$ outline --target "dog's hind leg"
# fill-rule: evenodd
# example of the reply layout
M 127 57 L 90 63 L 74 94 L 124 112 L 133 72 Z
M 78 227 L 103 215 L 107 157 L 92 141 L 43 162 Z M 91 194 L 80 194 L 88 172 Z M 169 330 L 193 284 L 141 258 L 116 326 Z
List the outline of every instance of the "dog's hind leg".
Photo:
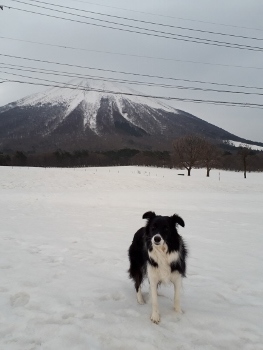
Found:
M 137 293 L 136 297 L 137 295 L 137 300 L 139 304 L 143 305 L 145 302 L 143 298 L 141 290 L 141 285 L 138 289 Z
M 143 279 L 141 272 L 140 274 L 136 275 L 135 280 L 135 288 L 137 293 L 136 295 L 138 303 L 142 305 L 142 304 L 146 303 L 145 302 L 142 295 L 141 288 L 142 279 Z

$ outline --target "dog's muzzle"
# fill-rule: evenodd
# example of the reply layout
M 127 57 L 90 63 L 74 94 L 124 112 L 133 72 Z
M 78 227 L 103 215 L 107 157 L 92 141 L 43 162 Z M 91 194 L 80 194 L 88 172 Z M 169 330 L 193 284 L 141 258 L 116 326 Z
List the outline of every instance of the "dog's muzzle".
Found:
M 158 245 L 160 245 L 162 240 L 162 237 L 161 236 L 157 234 L 158 235 L 156 235 L 152 238 L 153 244 Z

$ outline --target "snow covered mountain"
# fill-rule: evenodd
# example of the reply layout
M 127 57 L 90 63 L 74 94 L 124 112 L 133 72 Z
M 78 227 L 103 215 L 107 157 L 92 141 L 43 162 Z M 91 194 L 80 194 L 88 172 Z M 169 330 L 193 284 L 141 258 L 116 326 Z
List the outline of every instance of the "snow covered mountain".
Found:
M 130 88 L 124 88 L 122 84 L 101 81 L 74 79 L 64 86 L 52 88 L 44 92 L 29 96 L 0 108 L 0 149 L 17 149 L 41 151 L 53 150 L 59 148 L 70 150 L 79 149 L 109 149 L 127 147 L 146 149 L 170 149 L 174 139 L 182 135 L 195 132 L 214 139 L 229 139 L 240 142 L 246 141 L 198 118 L 185 112 L 173 108 L 159 101 L 140 96 L 142 94 Z

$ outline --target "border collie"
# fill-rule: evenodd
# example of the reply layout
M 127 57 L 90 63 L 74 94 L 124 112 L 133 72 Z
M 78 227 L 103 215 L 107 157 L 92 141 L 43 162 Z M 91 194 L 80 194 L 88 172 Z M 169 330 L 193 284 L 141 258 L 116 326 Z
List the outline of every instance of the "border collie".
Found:
M 183 219 L 177 215 L 170 216 L 163 216 L 157 215 L 153 212 L 149 211 L 144 214 L 142 218 L 147 220 L 146 226 L 139 229 L 135 234 L 131 245 L 128 252 L 130 263 L 129 273 L 130 278 L 134 280 L 135 287 L 137 294 L 137 300 L 139 304 L 144 304 L 144 302 L 141 290 L 141 285 L 146 275 L 147 275 L 150 285 L 152 301 L 152 308 L 151 321 L 158 324 L 160 319 L 157 296 L 157 289 L 159 284 L 172 282 L 175 288 L 174 299 L 174 308 L 176 312 L 181 313 L 180 299 L 181 279 L 185 277 L 187 250 L 184 242 L 182 238 L 178 233 L 176 228 L 177 224 L 183 227 L 185 226 Z

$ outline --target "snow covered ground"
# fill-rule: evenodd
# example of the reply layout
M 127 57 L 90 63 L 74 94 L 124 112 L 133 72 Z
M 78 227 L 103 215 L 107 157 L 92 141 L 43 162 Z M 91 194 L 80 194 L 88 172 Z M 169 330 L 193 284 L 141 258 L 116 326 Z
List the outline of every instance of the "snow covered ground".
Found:
M 226 142 L 233 146 L 238 147 L 247 147 L 253 150 L 262 151 L 263 151 L 263 147 L 255 145 L 248 144 L 230 140 L 225 140 L 225 142 Z
M 191 177 L 178 176 L 179 170 L 132 167 L 65 169 L 18 168 L 0 167 L 0 338 L 0 350 L 73 350 L 112 349 L 129 350 L 176 349 L 181 350 L 204 349 L 258 350 L 263 348 L 263 232 L 263 174 L 248 174 L 246 181 L 241 173 L 222 172 L 211 171 L 211 178 L 205 178 L 205 170 L 193 170 Z M 161 314 L 161 324 L 151 324 L 148 282 L 144 282 L 143 293 L 148 303 L 142 306 L 137 304 L 133 285 L 127 274 L 128 264 L 127 251 L 136 230 L 143 225 L 142 214 L 149 209 L 166 216 L 177 212 L 185 221 L 187 227 L 178 229 L 187 243 L 190 252 L 187 277 L 183 283 L 182 305 L 185 314 L 179 315 L 172 310 L 173 286 L 165 286 L 160 289 L 159 301 Z

